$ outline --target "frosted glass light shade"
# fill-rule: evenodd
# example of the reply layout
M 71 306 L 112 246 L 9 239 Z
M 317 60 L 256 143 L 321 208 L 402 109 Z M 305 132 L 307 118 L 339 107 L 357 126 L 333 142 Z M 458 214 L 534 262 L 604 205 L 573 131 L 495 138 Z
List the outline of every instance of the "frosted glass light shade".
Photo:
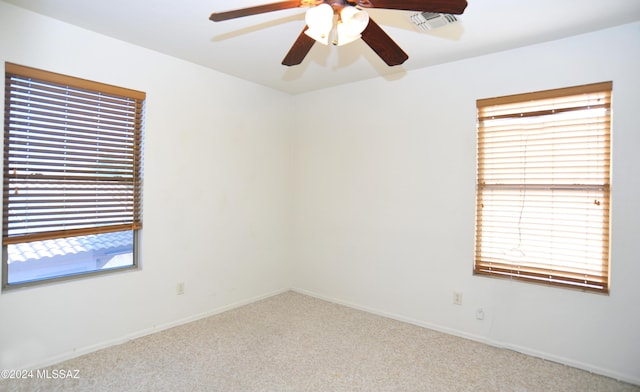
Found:
M 337 26 L 337 45 L 340 46 L 350 43 L 360 38 L 362 33 L 369 23 L 369 15 L 364 11 L 351 6 L 347 6 L 342 9 L 340 16 L 341 21 Z
M 333 8 L 328 4 L 324 3 L 312 8 L 307 11 L 305 17 L 308 28 L 305 32 L 305 34 L 317 41 L 325 45 L 328 45 L 330 33 L 333 27 L 333 14 L 334 16 Z

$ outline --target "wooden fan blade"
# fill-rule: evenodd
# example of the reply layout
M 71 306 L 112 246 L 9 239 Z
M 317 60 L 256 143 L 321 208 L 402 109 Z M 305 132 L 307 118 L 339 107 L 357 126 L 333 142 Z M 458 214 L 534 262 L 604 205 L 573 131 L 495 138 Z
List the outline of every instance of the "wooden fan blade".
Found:
M 307 4 L 303 4 L 304 0 L 292 0 L 288 1 L 285 1 L 240 9 L 221 12 L 215 12 L 211 14 L 209 19 L 215 22 L 223 21 L 231 19 L 265 13 L 275 11 L 300 7 Z
M 315 42 L 315 40 L 304 33 L 309 28 L 306 25 L 294 43 L 285 57 L 282 62 L 283 65 L 290 66 L 297 65 L 301 63 L 311 49 Z
M 362 38 L 367 45 L 370 46 L 387 65 L 392 66 L 398 65 L 403 63 L 408 59 L 408 55 L 383 31 L 381 27 L 370 18 L 367 26 L 362 33 Z
M 467 6 L 467 0 L 354 0 L 349 3 L 354 3 L 363 8 L 376 8 L 389 9 L 406 10 L 424 12 L 455 14 L 462 14 Z

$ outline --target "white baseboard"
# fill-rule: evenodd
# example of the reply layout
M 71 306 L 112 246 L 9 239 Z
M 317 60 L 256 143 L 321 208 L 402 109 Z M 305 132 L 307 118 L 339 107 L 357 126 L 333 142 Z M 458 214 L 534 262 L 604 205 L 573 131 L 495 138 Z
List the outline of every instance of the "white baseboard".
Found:
M 498 348 L 506 349 L 579 369 L 600 375 L 612 378 L 616 380 L 636 385 L 640 385 L 640 378 L 637 376 L 619 373 L 610 369 L 603 368 L 567 358 L 558 356 L 548 353 L 539 351 L 529 348 L 493 340 L 482 336 L 453 329 L 440 325 L 426 322 L 397 314 L 379 310 L 331 297 L 307 290 L 298 288 L 291 288 L 292 291 L 315 298 L 334 303 L 373 314 L 422 327 L 444 333 L 482 343 Z
M 166 323 L 141 330 L 113 339 L 77 349 L 47 358 L 31 364 L 21 367 L 21 369 L 37 369 L 46 367 L 103 349 L 122 344 L 138 338 L 202 319 L 250 304 L 291 290 L 287 288 L 277 290 L 242 300 L 216 308 L 210 311 L 204 312 Z

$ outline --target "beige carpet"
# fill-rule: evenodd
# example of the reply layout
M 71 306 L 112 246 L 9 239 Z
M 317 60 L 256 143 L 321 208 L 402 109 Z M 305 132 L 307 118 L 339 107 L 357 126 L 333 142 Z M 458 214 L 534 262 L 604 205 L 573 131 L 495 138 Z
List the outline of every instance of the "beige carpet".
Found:
M 49 376 L 55 370 L 78 370 L 78 378 L 58 379 L 6 380 L 0 383 L 0 390 L 19 391 L 438 391 L 640 391 L 640 387 L 510 351 L 500 349 L 330 303 L 292 292 L 288 292 L 253 304 L 70 360 L 48 368 Z

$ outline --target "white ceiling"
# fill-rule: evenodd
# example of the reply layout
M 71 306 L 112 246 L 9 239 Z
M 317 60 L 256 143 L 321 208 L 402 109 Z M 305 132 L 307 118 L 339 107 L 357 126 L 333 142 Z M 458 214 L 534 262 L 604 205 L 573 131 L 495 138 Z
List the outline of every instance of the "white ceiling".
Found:
M 290 67 L 281 66 L 281 61 L 303 28 L 305 8 L 279 11 L 215 23 L 208 19 L 210 13 L 275 2 L 279 0 L 4 0 L 10 3 L 88 29 L 289 93 L 294 94 L 380 76 L 390 79 L 402 78 L 409 71 L 437 64 L 556 39 L 640 20 L 640 0 L 468 0 L 469 4 L 459 22 L 426 33 L 417 31 L 407 18 L 412 12 L 392 10 L 368 10 L 370 15 L 403 49 L 410 57 L 402 66 L 387 67 L 361 39 L 343 47 L 325 46 L 316 43 L 301 65 Z

